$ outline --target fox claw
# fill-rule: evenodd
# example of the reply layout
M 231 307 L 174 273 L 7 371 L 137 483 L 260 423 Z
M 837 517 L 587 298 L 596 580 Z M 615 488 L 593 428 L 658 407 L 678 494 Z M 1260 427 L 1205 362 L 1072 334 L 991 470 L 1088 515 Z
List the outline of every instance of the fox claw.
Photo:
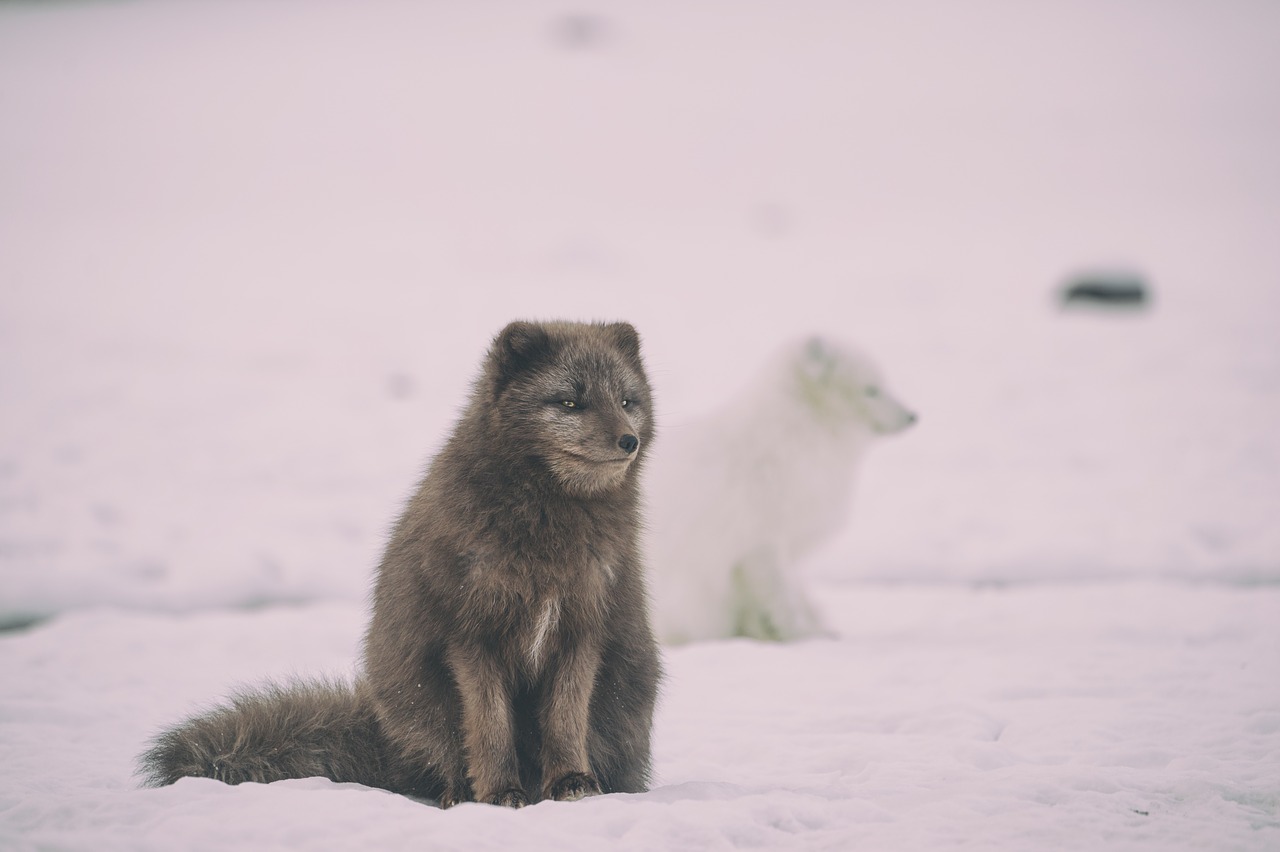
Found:
M 549 788 L 547 797 L 557 801 L 574 801 L 601 793 L 600 786 L 594 777 L 586 773 L 575 772 L 564 776 L 552 784 Z
M 491 797 L 488 801 L 492 804 L 505 807 L 516 808 L 521 808 L 529 804 L 528 799 L 523 791 L 518 789 L 512 788 L 503 791 Z

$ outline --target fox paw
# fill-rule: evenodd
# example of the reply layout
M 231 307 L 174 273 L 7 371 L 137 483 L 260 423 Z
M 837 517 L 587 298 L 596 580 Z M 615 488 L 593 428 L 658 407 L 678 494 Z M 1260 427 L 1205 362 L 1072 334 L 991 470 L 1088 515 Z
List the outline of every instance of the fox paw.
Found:
M 601 790 L 599 784 L 593 776 L 586 773 L 574 772 L 563 776 L 549 786 L 546 797 L 558 801 L 575 801 L 586 797 L 600 794 Z
M 505 807 L 516 808 L 521 808 L 529 804 L 527 796 L 522 790 L 515 788 L 511 788 L 502 791 L 490 797 L 487 801 L 491 804 Z
M 465 802 L 472 802 L 474 798 L 470 784 L 465 781 L 453 783 L 447 783 L 439 795 L 438 801 L 441 808 L 446 809 Z

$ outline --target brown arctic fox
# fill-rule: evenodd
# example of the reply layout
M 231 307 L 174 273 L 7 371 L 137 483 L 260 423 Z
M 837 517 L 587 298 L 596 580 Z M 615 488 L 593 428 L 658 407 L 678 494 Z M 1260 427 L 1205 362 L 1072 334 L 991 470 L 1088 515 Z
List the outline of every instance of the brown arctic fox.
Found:
M 654 433 L 650 391 L 635 329 L 628 324 L 513 322 L 495 338 L 464 413 L 395 527 L 378 572 L 361 673 L 353 685 L 318 682 L 266 686 L 161 734 L 140 762 L 148 784 L 163 785 L 186 776 L 212 777 L 231 784 L 316 776 L 379 787 L 449 805 L 470 800 L 517 807 L 544 799 L 569 800 L 601 792 L 646 790 L 650 764 L 650 732 L 659 671 L 639 553 L 639 470 Z

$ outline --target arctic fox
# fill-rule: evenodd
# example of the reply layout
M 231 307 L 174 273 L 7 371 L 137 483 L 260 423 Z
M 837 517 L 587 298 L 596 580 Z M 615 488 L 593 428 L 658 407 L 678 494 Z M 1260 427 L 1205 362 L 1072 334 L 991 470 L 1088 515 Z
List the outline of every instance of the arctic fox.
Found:
M 627 323 L 514 322 L 497 334 L 459 422 L 395 527 L 378 572 L 361 673 L 353 686 L 323 682 L 264 687 L 162 734 L 140 761 L 148 783 L 161 785 L 185 776 L 207 776 L 231 783 L 314 776 L 364 784 L 450 804 L 471 800 L 515 807 L 545 799 L 570 800 L 601 792 L 645 790 L 649 779 L 651 722 L 660 672 L 641 569 L 638 476 L 655 432 L 650 393 L 635 329 Z
M 858 460 L 874 436 L 898 432 L 910 426 L 917 417 L 889 394 L 877 369 L 866 355 L 815 336 L 787 347 L 744 394 L 716 415 L 671 432 L 649 478 L 656 623 L 660 639 L 674 643 L 733 636 L 786 640 L 820 633 L 823 628 L 796 575 L 796 563 L 844 522 Z

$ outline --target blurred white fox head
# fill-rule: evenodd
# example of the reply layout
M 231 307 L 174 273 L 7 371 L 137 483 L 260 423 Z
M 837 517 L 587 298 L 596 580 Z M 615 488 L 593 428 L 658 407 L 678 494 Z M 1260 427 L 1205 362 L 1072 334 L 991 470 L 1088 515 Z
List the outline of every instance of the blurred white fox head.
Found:
M 812 336 L 791 346 L 786 357 L 789 371 L 794 378 L 801 402 L 810 408 L 819 419 L 834 426 L 865 424 L 876 434 L 890 434 L 901 431 L 914 423 L 918 417 L 893 396 L 885 386 L 880 371 L 867 355 L 819 336 Z

